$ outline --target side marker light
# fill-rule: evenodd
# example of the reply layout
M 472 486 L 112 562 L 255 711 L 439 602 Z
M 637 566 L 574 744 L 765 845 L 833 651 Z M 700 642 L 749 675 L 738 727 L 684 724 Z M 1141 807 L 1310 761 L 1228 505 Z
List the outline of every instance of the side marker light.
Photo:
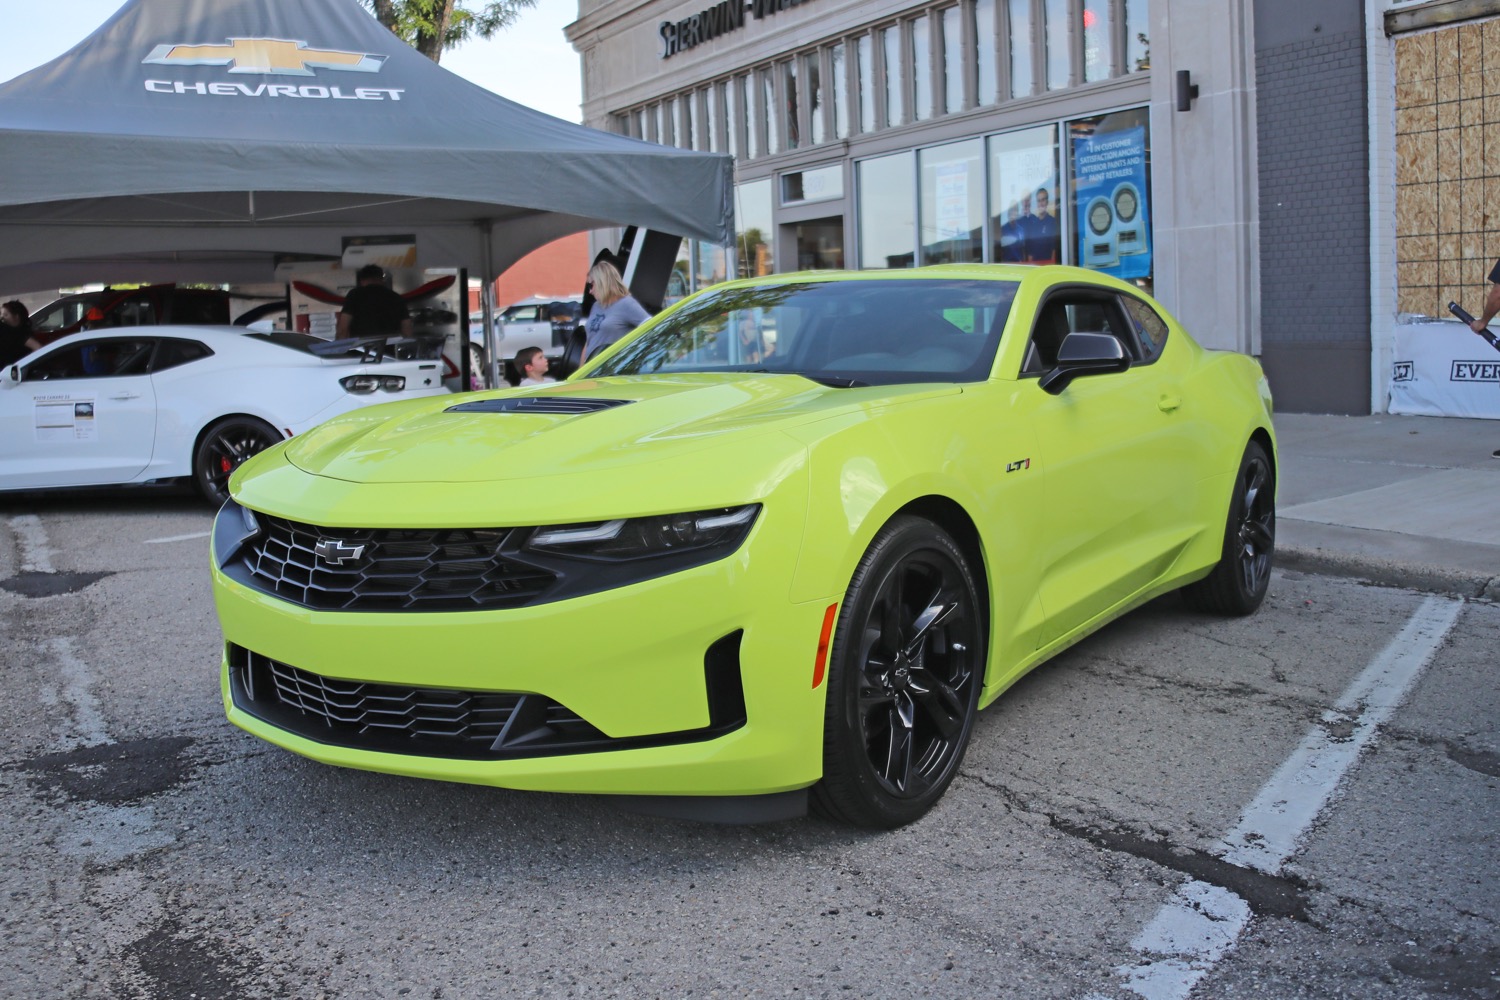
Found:
M 831 605 L 826 609 L 819 639 L 815 661 L 812 684 L 812 689 L 816 689 L 823 683 L 833 630 L 837 615 L 838 603 Z

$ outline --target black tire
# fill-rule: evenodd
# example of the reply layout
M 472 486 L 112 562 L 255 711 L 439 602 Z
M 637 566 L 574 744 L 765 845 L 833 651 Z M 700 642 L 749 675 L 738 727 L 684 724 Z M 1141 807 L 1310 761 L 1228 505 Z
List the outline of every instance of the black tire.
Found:
M 210 426 L 200 438 L 193 460 L 193 477 L 198 490 L 211 505 L 221 506 L 228 497 L 228 481 L 234 470 L 250 457 L 282 440 L 282 436 L 270 425 L 256 418 L 245 416 L 224 418 Z
M 1255 440 L 1247 444 L 1236 478 L 1230 503 L 1220 560 L 1206 578 L 1182 589 L 1185 602 L 1196 610 L 1230 616 L 1246 616 L 1257 610 L 1266 595 L 1273 563 L 1275 543 L 1275 473 L 1265 449 Z
M 973 574 L 963 553 L 948 534 L 927 520 L 902 515 L 881 530 L 858 566 L 840 611 L 829 664 L 824 733 L 823 778 L 812 790 L 812 807 L 826 818 L 858 826 L 891 829 L 913 822 L 927 812 L 950 784 L 962 761 L 977 713 L 986 650 L 983 619 Z

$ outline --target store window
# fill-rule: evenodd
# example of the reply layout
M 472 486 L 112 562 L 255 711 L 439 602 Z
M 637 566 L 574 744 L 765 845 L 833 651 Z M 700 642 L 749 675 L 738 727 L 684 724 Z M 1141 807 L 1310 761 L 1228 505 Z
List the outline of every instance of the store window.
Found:
M 996 48 L 996 0 L 974 0 L 973 15 L 975 46 L 975 61 L 977 77 L 977 104 L 982 105 L 994 104 L 998 95 L 998 82 Z
M 1035 74 L 1032 55 L 1033 21 L 1031 12 L 1032 0 L 1007 0 L 1010 97 L 1015 98 L 1030 96 L 1035 90 Z
M 758 157 L 764 145 L 764 125 L 765 117 L 757 97 L 758 93 L 754 73 L 739 78 L 740 102 L 739 106 L 745 117 L 746 128 L 745 141 L 745 156 L 752 159 Z
M 1073 224 L 1075 263 L 1139 284 L 1149 291 L 1153 272 L 1153 242 L 1150 221 L 1150 159 L 1148 110 L 1140 108 L 1068 122 L 1068 168 L 1071 196 L 1070 218 Z
M 1113 0 L 1084 0 L 1082 15 L 1083 34 L 1084 82 L 1093 82 L 1108 79 L 1112 72 L 1112 31 L 1111 8 Z
M 1066 88 L 1070 85 L 1069 0 L 1044 0 L 1043 6 L 1044 22 L 1044 59 L 1046 90 L 1057 90 Z
M 724 151 L 737 159 L 739 155 L 739 139 L 745 118 L 744 106 L 739 103 L 742 95 L 738 79 L 730 79 L 723 84 L 724 126 Z
M 693 276 L 692 291 L 696 292 L 709 286 L 726 280 L 727 255 L 724 248 L 710 243 L 694 240 L 692 244 Z
M 759 74 L 762 102 L 761 107 L 765 115 L 765 147 L 767 155 L 773 155 L 781 151 L 781 130 L 780 115 L 776 114 L 777 104 L 775 93 L 775 82 L 771 71 L 763 70 Z
M 885 83 L 884 106 L 884 122 L 887 127 L 899 125 L 906 122 L 905 91 L 900 41 L 900 28 L 893 26 L 879 32 L 883 54 Z
M 839 163 L 805 170 L 792 172 L 781 175 L 781 204 L 785 206 L 842 198 L 844 194 L 843 165 Z
M 982 140 L 972 139 L 918 151 L 921 213 L 920 244 L 922 264 L 977 262 L 983 261 L 984 194 L 984 152 Z
M 1149 23 L 1149 0 L 1124 0 L 1125 51 L 1124 73 L 1141 72 L 1150 70 Z
M 763 276 L 775 271 L 773 228 L 772 182 L 769 178 L 740 184 L 736 188 L 736 203 L 738 274 L 745 277 Z
M 915 158 L 909 151 L 863 161 L 857 164 L 857 180 L 860 266 L 866 268 L 902 268 L 912 266 L 914 259 L 915 231 Z
M 875 81 L 873 46 L 871 35 L 863 35 L 858 39 L 856 47 L 857 76 L 859 97 L 859 115 L 858 128 L 861 133 L 867 133 L 876 129 L 876 115 L 877 85 Z
M 911 61 L 913 78 L 914 105 L 912 118 L 918 122 L 932 117 L 934 106 L 930 19 L 924 15 L 910 22 Z
M 703 102 L 701 92 L 695 92 L 685 95 L 684 100 L 686 107 L 688 140 L 685 144 L 689 149 L 700 150 L 705 149 L 705 133 L 702 108 Z
M 944 95 L 943 110 L 949 115 L 963 110 L 965 65 L 963 57 L 959 7 L 951 7 L 943 10 L 940 16 L 942 34 Z
M 798 149 L 801 144 L 801 129 L 802 109 L 800 101 L 798 64 L 795 59 L 784 62 L 780 66 L 781 80 L 784 100 L 781 117 L 784 123 L 787 150 Z
M 847 139 L 850 135 L 850 119 L 849 115 L 846 56 L 846 45 L 838 42 L 830 51 L 831 74 L 831 99 L 833 103 L 834 132 L 836 139 Z
M 819 144 L 826 141 L 824 95 L 821 70 L 821 53 L 816 51 L 804 56 L 804 81 L 809 119 L 809 134 L 812 144 Z
M 993 136 L 988 139 L 990 173 L 991 261 L 1006 263 L 1057 263 L 1062 261 L 1061 221 L 1058 217 L 1060 198 L 1057 127 L 1049 125 Z

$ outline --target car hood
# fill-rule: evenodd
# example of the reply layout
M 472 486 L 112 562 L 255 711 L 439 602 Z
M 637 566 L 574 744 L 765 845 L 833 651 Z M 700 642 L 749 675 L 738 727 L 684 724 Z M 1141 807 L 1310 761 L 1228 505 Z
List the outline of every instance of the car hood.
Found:
M 332 420 L 289 441 L 285 460 L 307 473 L 354 483 L 487 482 L 639 467 L 835 416 L 867 414 L 901 401 L 960 392 L 952 383 L 833 389 L 795 375 L 719 373 L 586 380 L 514 390 L 453 396 L 367 408 Z

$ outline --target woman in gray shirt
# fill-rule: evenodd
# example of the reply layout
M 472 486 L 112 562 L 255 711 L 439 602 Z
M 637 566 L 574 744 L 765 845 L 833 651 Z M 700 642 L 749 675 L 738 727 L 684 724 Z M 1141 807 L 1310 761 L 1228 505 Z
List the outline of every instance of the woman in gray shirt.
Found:
M 617 269 L 607 261 L 599 261 L 589 271 L 589 280 L 596 300 L 585 322 L 586 339 L 583 361 L 591 358 L 632 331 L 650 315 L 630 294 Z

